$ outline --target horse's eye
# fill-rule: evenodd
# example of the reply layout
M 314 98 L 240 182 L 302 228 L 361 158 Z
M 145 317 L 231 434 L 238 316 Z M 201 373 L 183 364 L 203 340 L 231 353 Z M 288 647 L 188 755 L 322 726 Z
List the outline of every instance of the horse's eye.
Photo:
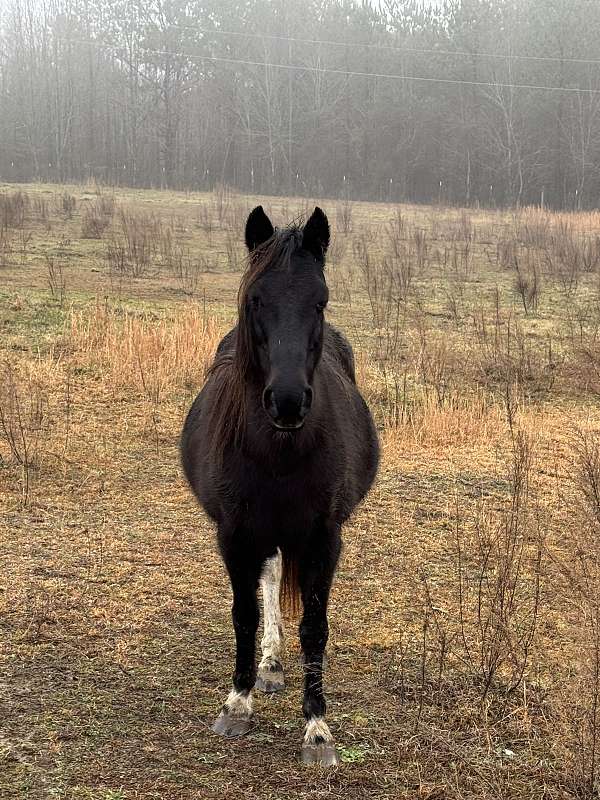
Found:
M 260 297 L 256 296 L 253 296 L 251 300 L 251 305 L 254 310 L 258 310 L 261 306 L 261 302 Z

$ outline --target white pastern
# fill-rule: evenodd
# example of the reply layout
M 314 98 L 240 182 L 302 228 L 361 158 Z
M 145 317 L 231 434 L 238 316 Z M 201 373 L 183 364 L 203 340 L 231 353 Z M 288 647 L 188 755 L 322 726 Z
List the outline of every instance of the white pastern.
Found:
M 333 737 L 327 724 L 322 717 L 313 717 L 307 722 L 304 735 L 304 743 L 310 745 L 322 742 L 333 742 Z
M 252 716 L 252 693 L 241 693 L 233 689 L 226 700 L 224 708 L 227 712 L 231 716 L 248 718 Z
M 266 561 L 261 580 L 264 609 L 264 633 L 261 643 L 262 657 L 259 667 L 267 667 L 280 661 L 283 643 L 283 627 L 279 599 L 282 574 L 282 557 L 279 549 L 276 555 Z

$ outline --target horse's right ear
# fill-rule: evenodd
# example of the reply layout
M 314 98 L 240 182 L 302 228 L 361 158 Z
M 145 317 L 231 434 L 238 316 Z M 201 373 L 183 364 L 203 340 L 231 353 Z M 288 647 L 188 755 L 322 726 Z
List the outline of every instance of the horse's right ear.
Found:
M 251 252 L 257 247 L 267 241 L 274 234 L 274 228 L 269 218 L 261 205 L 253 209 L 248 218 L 245 231 L 245 241 L 249 251 Z

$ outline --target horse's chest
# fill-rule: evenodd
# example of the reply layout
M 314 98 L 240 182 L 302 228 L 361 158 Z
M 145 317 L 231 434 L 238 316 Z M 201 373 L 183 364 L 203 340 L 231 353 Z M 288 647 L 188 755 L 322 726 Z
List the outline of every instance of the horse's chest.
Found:
M 263 529 L 266 527 L 283 531 L 300 531 L 312 526 L 318 517 L 327 512 L 328 502 L 328 493 L 321 482 L 312 475 L 299 474 L 283 477 L 247 474 L 241 483 L 239 498 L 243 522 L 253 528 Z

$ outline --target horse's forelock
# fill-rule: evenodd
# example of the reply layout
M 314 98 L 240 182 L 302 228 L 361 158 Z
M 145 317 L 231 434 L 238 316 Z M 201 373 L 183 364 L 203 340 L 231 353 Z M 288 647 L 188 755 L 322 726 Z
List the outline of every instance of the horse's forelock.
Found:
M 301 246 L 302 240 L 302 231 L 297 225 L 280 230 L 276 228 L 274 236 L 248 254 L 247 266 L 242 278 L 238 295 L 240 308 L 247 298 L 248 293 L 253 284 L 263 275 L 269 271 L 288 267 L 295 250 Z

